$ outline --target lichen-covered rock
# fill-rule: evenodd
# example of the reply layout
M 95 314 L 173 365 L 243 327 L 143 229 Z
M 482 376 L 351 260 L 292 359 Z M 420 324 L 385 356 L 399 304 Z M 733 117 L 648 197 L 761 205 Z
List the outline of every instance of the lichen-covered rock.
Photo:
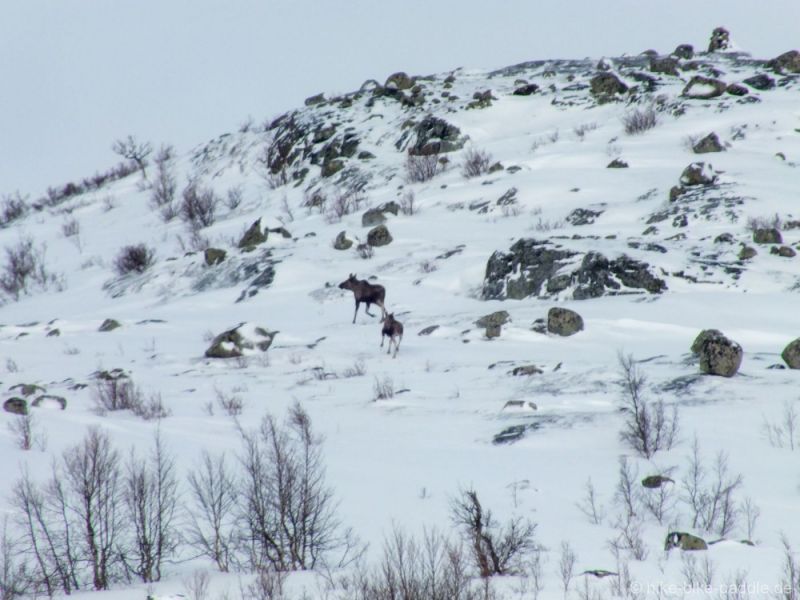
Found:
M 444 153 L 459 150 L 463 147 L 466 141 L 466 137 L 462 135 L 459 128 L 438 117 L 428 116 L 415 126 L 416 141 L 408 150 L 409 154 L 423 156 Z
M 393 239 L 388 229 L 385 225 L 381 224 L 370 230 L 367 235 L 367 244 L 372 247 L 384 246 L 390 244 L 393 240 Z
M 741 346 L 718 331 L 712 330 L 701 332 L 702 339 L 697 338 L 692 345 L 692 349 L 696 348 L 699 359 L 699 365 L 701 372 L 712 375 L 731 377 L 736 374 L 742 362 L 743 354 Z
M 677 57 L 683 59 L 687 60 L 691 60 L 694 56 L 694 47 L 690 44 L 680 44 L 675 49 L 672 54 Z
M 772 69 L 780 73 L 800 73 L 800 51 L 796 50 L 791 50 L 780 55 L 767 63 L 767 67 Z
M 722 95 L 727 90 L 727 84 L 720 80 L 699 75 L 695 75 L 687 84 L 682 91 L 681 95 L 687 98 L 694 99 L 711 99 Z
M 715 174 L 711 165 L 704 162 L 696 162 L 687 166 L 682 173 L 680 179 L 680 183 L 685 186 L 702 186 L 713 185 L 717 180 L 717 175 Z
M 565 219 L 568 222 L 575 226 L 592 225 L 598 217 L 603 214 L 602 210 L 597 211 L 589 209 L 577 208 L 570 213 Z
M 725 91 L 730 95 L 737 96 L 739 97 L 748 95 L 749 91 L 747 87 L 741 84 L 737 83 L 729 83 Z
M 31 384 L 21 383 L 15 385 L 10 388 L 11 391 L 15 391 L 24 397 L 28 397 L 37 393 L 45 392 L 45 388 L 42 387 L 36 384 Z
M 788 344 L 784 349 L 781 355 L 782 358 L 790 369 L 800 369 L 800 338 L 797 338 Z
M 114 319 L 108 318 L 110 319 L 105 319 L 97 331 L 104 332 L 108 332 L 120 327 L 121 327 L 120 323 Z
M 324 162 L 321 169 L 321 176 L 324 178 L 328 178 L 334 175 L 340 171 L 344 168 L 345 164 L 343 160 L 337 158 L 330 160 Z
M 620 80 L 616 75 L 610 72 L 601 72 L 594 76 L 590 81 L 590 88 L 591 94 L 600 100 L 607 100 L 612 98 L 617 95 L 626 93 L 629 89 L 627 85 Z
M 714 337 L 718 337 L 723 336 L 722 332 L 716 329 L 705 329 L 700 332 L 691 345 L 690 349 L 693 354 L 699 354 L 702 347 L 706 340 Z
M 782 245 L 780 246 L 773 246 L 770 251 L 772 254 L 786 258 L 794 258 L 797 254 L 795 250 L 788 246 Z
M 362 226 L 366 227 L 370 227 L 381 224 L 387 221 L 386 213 L 397 215 L 399 212 L 399 205 L 395 202 L 391 201 L 374 208 L 368 209 L 362 216 Z
M 346 231 L 341 231 L 336 237 L 333 244 L 333 248 L 337 250 L 346 250 L 352 247 L 354 242 L 346 237 Z
M 651 58 L 650 63 L 650 72 L 664 74 L 674 76 L 679 76 L 678 65 L 678 59 L 673 57 L 661 57 L 657 58 Z
M 765 74 L 761 73 L 745 79 L 741 82 L 759 91 L 766 91 L 774 88 L 776 84 L 774 79 Z
M 564 337 L 573 335 L 584 329 L 584 323 L 582 318 L 577 312 L 561 307 L 553 307 L 548 311 L 547 324 L 548 332 Z
M 211 266 L 216 265 L 221 263 L 225 260 L 226 256 L 226 251 L 222 249 L 214 248 L 207 248 L 204 252 L 204 258 L 206 266 Z
M 669 532 L 665 541 L 665 551 L 668 551 L 674 548 L 679 548 L 685 551 L 689 551 L 708 550 L 708 545 L 704 540 L 691 534 L 683 532 Z
M 693 152 L 697 154 L 721 152 L 725 151 L 725 147 L 721 143 L 716 133 L 712 132 L 707 135 L 695 143 L 692 147 Z
M 397 72 L 388 77 L 384 85 L 385 88 L 393 89 L 402 91 L 410 89 L 416 84 L 416 79 L 408 75 L 404 72 Z
M 476 320 L 475 323 L 478 327 L 486 328 L 491 327 L 502 326 L 510 321 L 510 316 L 508 312 L 504 310 L 500 310 L 483 316 Z
M 730 46 L 730 34 L 728 30 L 723 27 L 717 27 L 712 32 L 709 43 L 708 52 L 710 53 L 727 50 Z
M 33 406 L 39 408 L 48 409 L 65 410 L 67 406 L 67 402 L 66 399 L 60 396 L 48 394 L 44 394 L 37 397 L 32 403 Z
M 521 85 L 514 90 L 513 95 L 520 96 L 528 96 L 533 94 L 539 91 L 539 85 L 532 83 L 526 83 Z
M 262 327 L 246 323 L 241 324 L 216 336 L 209 347 L 205 352 L 205 356 L 209 358 L 233 358 L 256 352 L 265 352 L 271 345 L 277 332 L 268 330 Z
M 781 233 L 777 228 L 758 228 L 753 231 L 753 242 L 757 244 L 781 244 L 783 241 Z
M 13 397 L 6 400 L 3 404 L 3 409 L 7 412 L 18 415 L 24 415 L 28 414 L 28 407 L 27 402 L 25 399 L 17 397 Z
M 321 104 L 325 102 L 325 98 L 323 93 L 320 93 L 307 98 L 306 98 L 304 102 L 305 106 L 313 106 Z
M 738 255 L 738 260 L 748 260 L 756 256 L 758 253 L 756 249 L 752 247 L 747 245 L 743 245 Z
M 247 230 L 237 244 L 238 248 L 246 250 L 250 250 L 261 244 L 265 243 L 268 238 L 268 233 L 262 229 L 261 222 L 261 218 L 258 218 Z

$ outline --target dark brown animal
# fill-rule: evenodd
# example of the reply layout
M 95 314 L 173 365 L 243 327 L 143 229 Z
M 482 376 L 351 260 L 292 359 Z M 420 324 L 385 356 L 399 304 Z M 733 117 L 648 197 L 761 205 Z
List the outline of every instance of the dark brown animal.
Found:
M 387 354 L 391 353 L 392 343 L 395 345 L 395 351 L 393 357 L 396 357 L 399 348 L 399 344 L 402 339 L 404 329 L 402 324 L 394 318 L 394 314 L 392 313 L 384 317 L 383 322 L 381 340 L 381 348 L 383 347 L 384 337 L 389 336 L 389 341 Z
M 385 295 L 385 289 L 382 285 L 372 284 L 365 280 L 360 280 L 356 279 L 355 274 L 350 274 L 349 278 L 345 281 L 339 284 L 339 289 L 347 289 L 353 291 L 355 302 L 355 310 L 353 319 L 353 323 L 355 323 L 358 309 L 361 302 L 366 302 L 365 312 L 370 316 L 375 316 L 368 311 L 370 304 L 376 304 L 382 309 L 382 318 L 386 318 L 386 313 L 384 305 Z

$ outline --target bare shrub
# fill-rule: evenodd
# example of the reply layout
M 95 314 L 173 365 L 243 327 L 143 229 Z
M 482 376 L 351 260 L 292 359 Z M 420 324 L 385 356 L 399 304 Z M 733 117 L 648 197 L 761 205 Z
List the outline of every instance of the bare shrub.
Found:
M 170 146 L 162 146 L 155 158 L 156 173 L 152 188 L 150 197 L 151 205 L 159 211 L 164 221 L 169 221 L 177 216 L 177 209 L 175 205 L 177 186 L 177 180 L 173 171 L 173 159 L 174 149 Z
M 429 260 L 423 260 L 419 265 L 420 272 L 425 273 L 431 273 L 437 270 L 438 268 L 437 264 L 433 261 Z
M 13 537 L 9 529 L 8 517 L 4 517 L 0 534 L 0 600 L 15 600 L 24 596 L 28 591 L 29 579 L 25 564 L 20 558 L 19 554 L 22 549 L 20 542 L 17 538 Z
M 241 186 L 236 186 L 231 188 L 227 192 L 225 202 L 227 208 L 232 211 L 238 208 L 241 204 L 243 200 L 244 196 L 243 191 Z
M 199 183 L 195 181 L 191 181 L 184 189 L 182 193 L 182 201 L 180 205 L 179 214 L 182 220 L 193 230 L 198 230 L 211 225 L 215 222 L 216 210 L 219 203 L 219 198 L 211 188 L 205 187 L 200 187 Z
M 376 377 L 373 386 L 373 401 L 389 399 L 393 398 L 395 393 L 394 384 L 393 380 L 387 376 L 380 379 Z
M 290 409 L 285 425 L 280 425 L 272 415 L 265 416 L 258 430 L 251 432 L 241 430 L 243 449 L 239 459 L 244 471 L 239 490 L 239 522 L 247 544 L 248 562 L 252 568 L 271 568 L 277 571 L 312 569 L 321 564 L 343 564 L 350 560 L 356 543 L 350 530 L 344 528 L 336 514 L 337 505 L 332 490 L 326 481 L 322 453 L 322 439 L 312 431 L 310 418 L 298 403 Z
M 683 500 L 690 510 L 692 527 L 715 533 L 721 536 L 726 536 L 733 530 L 740 516 L 741 510 L 734 493 L 742 486 L 743 480 L 741 474 L 733 475 L 729 471 L 727 454 L 720 450 L 710 471 L 703 463 L 700 452 L 699 441 L 695 438 L 686 474 L 682 482 Z
M 45 246 L 36 249 L 32 238 L 27 237 L 21 239 L 16 246 L 5 248 L 6 259 L 0 274 L 0 289 L 15 300 L 19 300 L 20 296 L 31 292 L 37 289 L 45 289 L 57 283 L 57 278 L 46 270 L 45 263 Z
M 119 377 L 99 380 L 95 385 L 93 392 L 93 399 L 98 412 L 125 410 L 130 410 L 135 411 L 144 403 L 144 397 L 142 392 L 128 377 Z
M 190 576 L 183 577 L 183 585 L 188 593 L 189 600 L 208 600 L 209 596 L 209 591 L 210 577 L 208 571 L 199 569 L 192 572 Z
M 781 574 L 781 593 L 779 597 L 785 600 L 797 600 L 800 596 L 800 566 L 794 557 L 794 551 L 788 538 L 785 534 L 781 534 L 781 539 L 783 550 L 783 560 Z
M 462 167 L 462 175 L 466 178 L 478 177 L 487 174 L 492 161 L 492 155 L 485 151 L 472 148 L 468 148 L 465 152 Z
M 642 107 L 634 109 L 628 112 L 622 117 L 622 121 L 625 133 L 629 135 L 637 135 L 655 127 L 658 123 L 658 118 L 656 109 L 654 104 L 650 103 Z
M 800 416 L 797 411 L 795 403 L 787 400 L 784 404 L 780 420 L 772 422 L 764 418 L 763 430 L 767 439 L 771 446 L 779 448 L 787 448 L 793 451 L 798 443 L 798 429 Z
M 242 600 L 289 600 L 285 590 L 285 583 L 288 576 L 286 572 L 276 570 L 269 567 L 264 567 L 258 569 L 254 580 L 242 589 Z
M 580 141 L 584 140 L 586 133 L 596 130 L 598 128 L 598 124 L 595 122 L 590 122 L 588 123 L 580 124 L 573 129 L 573 131 L 576 136 Z
M 139 244 L 129 245 L 122 248 L 118 253 L 114 260 L 114 268 L 118 275 L 123 276 L 132 273 L 143 273 L 155 264 L 155 251 L 143 243 Z
M 430 180 L 442 171 L 442 166 L 439 155 L 435 153 L 426 155 L 415 155 L 408 153 L 405 164 L 406 180 L 410 183 L 422 183 Z
M 605 510 L 603 506 L 599 504 L 597 493 L 592 482 L 591 478 L 588 478 L 585 487 L 585 492 L 584 497 L 581 502 L 577 503 L 577 507 L 588 519 L 590 523 L 597 525 L 602 524 L 605 514 Z
M 619 438 L 646 459 L 660 450 L 671 449 L 675 443 L 679 426 L 676 406 L 673 409 L 672 414 L 668 416 L 662 400 L 652 402 L 645 399 L 646 378 L 640 371 L 633 357 L 619 353 L 618 358 L 621 374 L 620 384 L 623 395 L 623 407 L 626 412 L 626 418 Z
M 80 232 L 80 223 L 76 218 L 71 218 L 64 222 L 61 229 L 64 236 L 68 238 L 71 237 L 79 236 Z
M 13 439 L 15 444 L 20 450 L 27 451 L 31 450 L 37 444 L 43 447 L 44 443 L 43 433 L 39 431 L 37 420 L 31 412 L 26 414 L 14 416 L 7 424 L 7 428 Z
M 641 491 L 640 498 L 642 506 L 654 517 L 660 525 L 664 525 L 671 520 L 677 500 L 675 487 L 671 479 L 668 481 L 664 481 L 658 488 L 646 488 Z M 672 475 L 674 468 L 669 468 L 662 471 L 661 475 L 668 478 Z
M 769 216 L 754 216 L 748 217 L 746 224 L 746 229 L 751 232 L 753 232 L 759 229 L 783 229 L 783 220 L 777 212 L 773 215 Z
M 350 186 L 348 187 L 337 187 L 334 191 L 332 196 L 325 204 L 325 218 L 327 223 L 335 223 L 340 221 L 345 216 L 357 212 L 366 201 L 366 197 L 361 189 L 356 186 Z
M 528 520 L 518 516 L 510 518 L 502 527 L 495 521 L 490 510 L 483 508 L 474 490 L 466 490 L 451 501 L 451 517 L 457 528 L 461 531 L 472 554 L 475 565 L 481 577 L 512 574 L 520 569 L 521 561 L 525 554 L 535 549 L 534 536 L 536 525 Z
M 415 214 L 419 211 L 416 205 L 415 195 L 412 190 L 407 190 L 402 196 L 400 200 L 400 209 L 403 215 L 410 216 Z
M 366 374 L 366 366 L 363 360 L 358 359 L 352 366 L 345 369 L 341 372 L 341 377 L 346 378 L 357 377 L 362 376 Z
M 620 513 L 613 524 L 617 532 L 614 538 L 609 541 L 609 545 L 617 552 L 627 552 L 633 560 L 643 561 L 648 557 L 648 551 L 643 536 L 643 519 L 638 515 L 632 515 L 628 513 Z
M 559 562 L 557 566 L 557 572 L 561 582 L 564 596 L 566 598 L 568 594 L 571 581 L 574 575 L 575 567 L 577 560 L 577 556 L 570 544 L 566 541 L 562 541 Z
M 626 456 L 621 456 L 619 461 L 618 478 L 615 488 L 614 497 L 615 506 L 622 508 L 622 513 L 626 519 L 636 516 L 639 512 L 639 504 L 638 469 L 632 467 Z
M 146 167 L 148 163 L 148 158 L 152 152 L 152 145 L 148 142 L 139 142 L 133 135 L 129 135 L 124 139 L 117 139 L 112 146 L 112 151 L 122 157 L 135 163 L 141 172 L 143 177 L 146 178 Z
M 157 430 L 150 454 L 146 459 L 142 459 L 132 449 L 126 468 L 123 485 L 126 505 L 132 528 L 132 543 L 125 559 L 129 570 L 144 582 L 161 581 L 163 564 L 172 560 L 179 545 L 178 516 L 179 496 L 174 456 L 169 453 L 159 430 Z
M 161 394 L 157 393 L 152 393 L 139 404 L 133 406 L 131 410 L 137 416 L 147 421 L 164 419 L 172 414 L 172 411 L 164 405 Z
M 235 564 L 237 540 L 237 528 L 235 522 L 235 509 L 237 501 L 237 490 L 235 478 L 228 468 L 224 454 L 212 458 L 207 452 L 203 452 L 201 465 L 189 473 L 188 480 L 193 503 L 189 513 L 189 528 L 187 540 L 194 550 L 213 561 L 221 572 L 227 572 Z
M 217 404 L 224 413 L 229 416 L 236 417 L 242 413 L 244 404 L 242 397 L 234 393 L 229 394 L 219 389 L 215 389 Z
M 13 194 L 4 194 L 0 203 L 0 226 L 7 226 L 14 221 L 22 218 L 29 212 L 28 199 L 24 197 L 18 191 Z
M 742 512 L 745 520 L 747 540 L 751 541 L 755 541 L 755 531 L 756 525 L 761 513 L 760 508 L 755 503 L 752 498 L 747 497 L 742 504 Z

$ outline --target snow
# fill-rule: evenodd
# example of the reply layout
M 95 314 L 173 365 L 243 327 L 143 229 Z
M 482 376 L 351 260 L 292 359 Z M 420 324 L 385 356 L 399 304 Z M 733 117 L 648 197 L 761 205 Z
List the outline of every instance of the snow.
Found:
M 613 498 L 620 456 L 626 456 L 641 477 L 673 466 L 681 478 L 696 437 L 706 461 L 725 450 L 731 470 L 744 476 L 740 498 L 751 497 L 761 511 L 752 546 L 743 545 L 744 523 L 705 553 L 715 565 L 714 593 L 744 569 L 749 583 L 774 587 L 780 581 L 781 535 L 800 540 L 795 453 L 768 444 L 762 424 L 779 421 L 785 404 L 797 401 L 798 373 L 774 368 L 785 345 L 800 334 L 796 313 L 800 260 L 774 256 L 764 245 L 736 279 L 723 268 L 735 263 L 740 246 L 713 243 L 723 231 L 750 243 L 747 218 L 795 218 L 800 144 L 796 78 L 746 104 L 728 96 L 707 101 L 687 100 L 682 117 L 664 111 L 657 127 L 638 136 L 625 136 L 621 119 L 628 109 L 622 102 L 594 106 L 586 91 L 563 91 L 571 82 L 562 71 L 551 79 L 532 66 L 523 77 L 559 89 L 525 98 L 511 96 L 518 74 L 457 71 L 451 106 L 462 106 L 476 90 L 491 88 L 497 99 L 489 109 L 448 111 L 448 103 L 427 106 L 469 135 L 471 146 L 490 152 L 507 170 L 469 180 L 460 175 L 460 153 L 452 153 L 450 168 L 427 183 L 404 181 L 404 155 L 393 146 L 409 113 L 388 98 L 367 107 L 365 95 L 337 114 L 331 105 L 306 110 L 307 118 L 345 119 L 376 158 L 359 166 L 371 176 L 365 192 L 371 207 L 414 193 L 418 212 L 388 219 L 394 241 L 368 260 L 330 245 L 340 230 L 364 241 L 360 210 L 336 223 L 303 206 L 304 190 L 313 183 L 331 194 L 333 183 L 319 180 L 314 166 L 304 185 L 269 189 L 255 161 L 267 135 L 254 131 L 233 133 L 224 152 L 197 167 L 199 150 L 178 158 L 179 190 L 196 168 L 220 195 L 241 184 L 245 201 L 235 209 L 220 205 L 216 222 L 201 232 L 213 246 L 228 250 L 227 262 L 207 268 L 180 220 L 163 223 L 136 175 L 30 215 L 0 230 L 0 247 L 11 247 L 27 236 L 46 249 L 46 269 L 63 277 L 63 289 L 38 290 L 1 306 L 0 340 L 6 362 L 0 368 L 4 399 L 16 383 L 35 383 L 68 400 L 66 411 L 32 408 L 47 441 L 45 450 L 19 451 L 10 431 L 0 430 L 0 480 L 7 491 L 25 467 L 37 478 L 47 477 L 53 458 L 81 440 L 90 425 L 107 429 L 120 452 L 148 447 L 158 426 L 184 477 L 204 451 L 234 453 L 240 448 L 236 424 L 217 406 L 217 394 L 236 394 L 245 401 L 239 423 L 254 427 L 267 412 L 281 418 L 294 402 L 301 402 L 324 439 L 324 458 L 342 519 L 370 544 L 369 559 L 377 559 L 383 539 L 395 523 L 415 532 L 432 525 L 448 530 L 450 500 L 462 489 L 473 487 L 498 518 L 521 514 L 535 521 L 545 558 L 543 599 L 563 597 L 556 569 L 561 541 L 568 541 L 578 554 L 577 570 L 617 567 L 606 542 L 615 536 Z M 624 253 L 658 266 L 669 287 L 662 295 L 635 294 L 576 301 L 565 291 L 557 299 L 479 300 L 487 259 L 522 237 L 549 239 L 577 251 L 597 250 L 612 258 Z M 648 396 L 679 407 L 681 427 L 678 446 L 646 461 L 620 443 L 619 353 L 634 355 L 649 380 Z M 743 203 L 692 218 L 685 229 L 661 220 L 656 235 L 643 235 L 649 214 L 670 208 L 668 192 L 695 157 L 684 140 L 713 130 L 731 146 L 711 159 L 720 182 L 714 193 L 743 199 Z M 97 414 L 91 393 L 94 371 L 123 368 L 146 393 L 159 393 L 172 414 L 157 424 L 128 414 Z M 375 279 L 387 288 L 386 305 L 406 327 L 397 359 L 380 350 L 380 324 L 361 310 L 352 325 L 352 294 L 336 287 L 350 273 Z M 629 563 L 635 581 L 655 596 L 655 586 L 683 586 L 681 551 L 662 551 L 668 527 L 649 518 L 643 527 L 648 559 Z M 238 592 L 239 581 L 196 559 L 169 567 L 165 580 L 146 590 L 140 585 L 110 592 L 74 594 L 79 598 L 179 598 L 195 568 L 211 572 L 213 593 Z M 701 329 L 718 328 L 744 347 L 744 361 L 733 379 L 701 376 L 688 348 Z M 212 360 L 202 355 L 213 336 L 243 323 L 249 337 L 260 327 L 278 333 L 267 353 L 251 352 L 244 359 Z M 530 326 L 556 304 L 581 313 L 586 329 L 568 338 L 535 333 Z M 112 263 L 122 246 L 140 243 L 156 248 L 156 264 L 142 275 L 117 276 Z M 231 265 L 276 260 L 273 284 L 236 303 L 254 277 L 235 278 Z M 293 239 L 274 234 L 252 254 L 236 250 L 237 239 L 259 216 L 268 228 L 283 223 Z M 602 525 L 591 525 L 577 507 L 590 477 L 608 514 Z M 488 341 L 473 321 L 498 309 L 512 315 L 499 338 Z M 602 208 L 594 225 L 572 226 L 563 221 L 574 208 Z M 492 444 L 495 435 L 512 425 L 536 425 L 514 444 Z M 745 78 L 752 68 L 736 66 L 735 58 L 715 58 L 727 79 Z M 518 213 L 504 213 L 494 201 L 511 187 L 517 188 Z M 676 102 L 685 82 L 665 76 L 657 92 Z M 313 575 L 292 575 L 291 587 L 316 595 Z M 389 380 L 395 397 L 375 401 L 374 382 Z M 514 378 L 510 369 L 535 363 L 544 373 Z M 666 255 L 628 246 L 628 241 L 666 245 Z M 668 529 L 692 531 L 683 507 Z M 81 224 L 79 236 L 64 237 L 62 225 L 71 218 Z M 783 244 L 797 247 L 800 229 L 786 229 Z M 630 169 L 605 169 L 615 155 L 629 161 Z M 579 81 L 593 74 L 591 61 L 576 65 Z M 123 325 L 110 333 L 97 330 L 107 317 Z M 475 201 L 490 201 L 486 215 L 467 208 Z M 342 375 L 361 361 L 366 375 Z M 574 129 L 589 123 L 596 125 L 580 137 Z M 497 589 L 510 593 L 511 580 L 500 580 Z M 416 335 L 429 325 L 441 326 L 428 336 Z M 12 510 L 6 493 L 0 503 L 5 514 Z M 444 75 L 428 83 L 438 93 Z M 706 596 L 692 589 L 686 598 Z

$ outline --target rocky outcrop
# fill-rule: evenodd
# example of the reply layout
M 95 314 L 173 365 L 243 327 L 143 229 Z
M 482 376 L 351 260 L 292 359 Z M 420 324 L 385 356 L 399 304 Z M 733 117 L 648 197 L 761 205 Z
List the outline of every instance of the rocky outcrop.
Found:
M 700 333 L 691 346 L 692 351 L 698 355 L 701 372 L 712 375 L 731 377 L 736 374 L 742 362 L 743 352 L 740 345 L 717 330 L 705 330 Z
M 483 299 L 520 299 L 532 296 L 543 298 L 551 297 L 572 288 L 571 298 L 578 300 L 620 293 L 626 291 L 642 290 L 652 293 L 660 293 L 666 289 L 666 283 L 651 273 L 649 265 L 624 255 L 612 260 L 597 252 L 588 252 L 580 259 L 581 254 L 552 245 L 548 242 L 532 239 L 520 239 L 506 253 L 497 251 L 490 258 L 487 265 L 482 294 Z
M 438 117 L 428 116 L 415 126 L 416 141 L 408 150 L 409 154 L 417 156 L 424 156 L 455 151 L 462 149 L 466 141 L 466 137 L 462 136 L 459 128 Z
M 650 71 L 654 73 L 664 74 L 674 76 L 679 76 L 678 66 L 679 62 L 677 58 L 673 57 L 660 57 L 656 58 L 651 58 L 650 63 Z
M 782 358 L 790 369 L 800 369 L 800 338 L 797 338 L 788 344 L 784 349 L 781 355 Z
M 205 352 L 205 356 L 209 358 L 231 358 L 240 357 L 248 353 L 257 352 L 266 352 L 272 343 L 277 332 L 268 330 L 262 327 L 246 323 L 241 324 L 216 336 L 209 347 Z
M 709 53 L 728 50 L 730 46 L 730 34 L 728 30 L 723 27 L 717 27 L 712 32 L 709 43 L 708 50 Z
M 261 220 L 259 217 L 247 230 L 237 244 L 238 248 L 245 250 L 251 250 L 257 246 L 266 242 L 268 238 L 268 233 L 262 229 Z
M 767 63 L 767 67 L 770 68 L 779 73 L 800 73 L 800 51 L 796 50 L 791 50 L 780 55 Z
M 584 329 L 584 323 L 582 317 L 576 312 L 569 309 L 558 307 L 553 307 L 548 311 L 547 324 L 547 329 L 549 333 L 565 337 L 573 335 Z

